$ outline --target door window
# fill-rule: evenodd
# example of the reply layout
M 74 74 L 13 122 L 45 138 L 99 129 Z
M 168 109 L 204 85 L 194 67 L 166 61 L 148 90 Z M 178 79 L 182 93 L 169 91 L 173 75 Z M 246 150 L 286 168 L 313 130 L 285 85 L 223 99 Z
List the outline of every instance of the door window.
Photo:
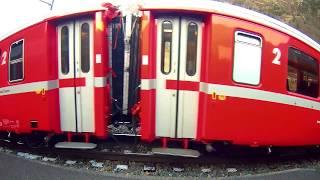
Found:
M 89 37 L 90 31 L 89 24 L 87 23 L 83 23 L 81 26 L 81 68 L 82 72 L 86 73 L 89 72 L 90 68 L 90 35 Z
M 169 74 L 171 70 L 171 66 L 172 50 L 172 35 L 173 29 L 172 22 L 168 21 L 164 21 L 162 24 L 162 31 L 161 54 L 161 72 L 165 74 Z
M 192 22 L 191 21 L 188 25 L 187 42 L 187 54 L 186 69 L 186 73 L 190 76 L 192 76 L 196 74 L 197 54 L 198 36 L 198 26 L 196 23 Z
M 69 72 L 69 30 L 67 26 L 65 26 L 61 28 L 61 72 L 64 74 L 68 74 Z

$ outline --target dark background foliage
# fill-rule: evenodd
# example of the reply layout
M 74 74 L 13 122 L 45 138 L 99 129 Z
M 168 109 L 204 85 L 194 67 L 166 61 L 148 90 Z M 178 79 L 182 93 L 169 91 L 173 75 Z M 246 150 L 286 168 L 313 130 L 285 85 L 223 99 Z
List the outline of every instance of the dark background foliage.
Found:
M 301 31 L 319 43 L 320 43 L 320 0 L 221 0 L 221 1 L 230 3 L 254 10 L 259 12 L 270 16 L 288 24 L 292 26 Z

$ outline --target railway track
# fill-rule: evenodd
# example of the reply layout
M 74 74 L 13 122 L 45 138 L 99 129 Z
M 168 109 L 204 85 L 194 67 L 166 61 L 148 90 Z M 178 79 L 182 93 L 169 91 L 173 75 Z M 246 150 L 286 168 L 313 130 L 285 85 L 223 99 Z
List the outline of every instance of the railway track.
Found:
M 295 161 L 296 162 L 302 161 L 307 159 L 318 160 L 320 161 L 320 150 L 314 148 L 288 149 L 278 149 L 275 153 L 271 154 L 264 153 L 262 149 L 255 149 L 257 150 L 250 149 L 232 148 L 226 151 L 227 152 L 206 154 L 196 158 L 161 155 L 158 155 L 150 153 L 118 152 L 106 152 L 98 150 L 84 150 L 62 149 L 58 149 L 45 147 L 37 148 L 30 148 L 25 145 L 11 143 L 1 142 L 0 146 L 5 147 L 14 151 L 21 151 L 39 155 L 48 156 L 59 157 L 67 159 L 78 159 L 89 160 L 93 159 L 100 160 L 119 161 L 130 162 L 153 163 L 185 164 L 197 164 L 201 165 L 224 164 L 240 164 L 247 163 L 251 164 L 270 163 L 276 164 L 277 163 L 283 163 Z
M 149 153 L 143 148 L 136 149 L 146 153 L 133 153 L 128 150 L 127 144 L 122 144 L 120 149 L 112 147 L 112 144 L 100 144 L 96 150 L 81 150 L 59 149 L 45 147 L 37 148 L 30 148 L 23 144 L 0 142 L 0 147 L 6 147 L 0 150 L 6 152 L 29 159 L 36 158 L 36 160 L 45 161 L 42 159 L 56 159 L 52 163 L 62 167 L 71 166 L 75 168 L 80 168 L 89 169 L 97 172 L 118 173 L 133 175 L 143 176 L 147 175 L 165 177 L 221 177 L 238 176 L 258 174 L 300 168 L 320 168 L 320 152 L 317 148 L 288 149 L 290 150 L 278 149 L 273 149 L 272 154 L 267 154 L 267 150 L 262 148 L 258 149 L 239 147 L 232 147 L 224 149 L 221 153 L 216 153 L 204 154 L 198 158 L 192 158 L 171 156 L 157 155 Z M 118 166 L 127 166 L 127 170 L 118 170 Z M 154 171 L 145 170 L 145 166 L 154 168 Z M 99 167 L 93 166 L 93 162 L 101 163 Z M 115 147 L 120 144 L 114 143 Z M 177 169 L 182 171 L 175 172 Z M 71 165 L 67 163 L 76 163 Z

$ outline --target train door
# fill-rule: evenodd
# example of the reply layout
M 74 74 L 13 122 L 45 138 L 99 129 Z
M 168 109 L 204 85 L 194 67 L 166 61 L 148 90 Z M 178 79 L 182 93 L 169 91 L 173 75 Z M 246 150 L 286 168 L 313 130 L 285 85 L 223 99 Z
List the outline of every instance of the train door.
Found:
M 196 138 L 197 121 L 198 117 L 199 91 L 200 71 L 201 59 L 202 28 L 203 23 L 198 19 L 183 17 L 162 17 L 157 19 L 157 48 L 156 97 L 156 136 L 159 137 L 182 138 Z
M 61 130 L 69 132 L 94 132 L 95 128 L 94 123 L 94 85 L 93 62 L 93 24 L 92 20 L 80 20 L 76 21 L 72 21 L 59 25 L 57 29 L 58 31 L 58 54 L 59 76 L 59 90 L 60 114 Z

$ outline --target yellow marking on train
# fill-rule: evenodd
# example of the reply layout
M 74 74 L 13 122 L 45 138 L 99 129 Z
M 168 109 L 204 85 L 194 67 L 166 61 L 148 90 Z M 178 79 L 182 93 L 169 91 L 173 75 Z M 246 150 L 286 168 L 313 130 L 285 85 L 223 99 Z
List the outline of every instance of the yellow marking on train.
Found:
M 213 91 L 212 94 L 212 100 L 219 100 L 223 101 L 227 99 L 227 96 L 223 95 L 220 95 Z
M 216 100 L 217 96 L 215 92 L 212 92 L 212 99 L 215 100 Z
M 45 95 L 46 93 L 46 91 L 43 87 L 42 89 L 36 90 L 35 93 L 39 95 Z
M 226 96 L 224 95 L 219 95 L 218 98 L 220 100 L 226 100 Z

